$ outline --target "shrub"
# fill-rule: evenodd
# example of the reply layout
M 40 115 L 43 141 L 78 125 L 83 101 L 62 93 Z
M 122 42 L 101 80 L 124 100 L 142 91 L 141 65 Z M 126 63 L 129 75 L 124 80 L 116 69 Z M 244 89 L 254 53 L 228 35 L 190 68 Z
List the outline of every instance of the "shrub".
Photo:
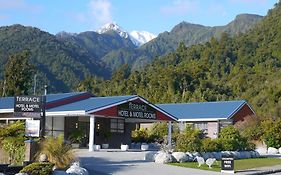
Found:
M 75 158 L 74 155 L 71 145 L 65 143 L 63 135 L 59 135 L 58 137 L 50 137 L 45 140 L 41 143 L 41 153 L 45 154 L 48 156 L 48 160 L 56 166 L 57 168 L 64 169 L 69 166 L 71 162 L 73 162 Z
M 137 129 L 134 131 L 132 131 L 132 136 L 131 134 L 132 138 L 132 142 L 142 142 L 140 143 L 145 142 L 150 142 L 150 141 L 147 130 L 143 128 L 139 128 L 141 129 Z
M 158 122 L 153 124 L 149 131 L 149 136 L 151 139 L 152 140 L 156 141 L 160 143 L 161 143 L 166 139 L 164 139 L 168 134 L 168 130 L 167 123 L 165 122 Z
M 262 137 L 268 147 L 272 147 L 279 148 L 281 147 L 281 119 L 273 120 L 274 119 L 270 119 L 262 122 L 262 126 L 264 131 L 264 133 Z
M 202 144 L 201 151 L 206 152 L 212 152 L 221 151 L 222 147 L 221 143 L 220 143 L 219 139 L 204 138 L 202 141 Z
M 200 130 L 195 129 L 191 128 L 193 127 L 187 126 L 185 131 L 184 133 L 180 133 L 178 136 L 176 144 L 176 150 L 184 152 L 189 151 L 193 152 L 194 151 L 201 151 L 201 138 L 202 134 Z
M 242 121 L 237 122 L 234 126 L 240 132 L 241 136 L 248 138 L 250 140 L 260 140 L 262 139 L 263 131 L 262 126 L 261 128 L 261 123 L 262 121 L 260 117 L 252 116 L 248 116 Z
M 221 132 L 219 136 L 219 141 L 221 142 L 222 146 L 222 150 L 227 151 L 233 151 L 246 150 L 251 148 L 251 146 L 246 138 L 242 137 L 239 132 L 233 125 L 231 125 L 224 127 L 221 131 Z
M 51 175 L 53 166 L 54 166 L 54 164 L 49 162 L 45 163 L 42 163 L 37 162 L 33 163 L 23 168 L 20 172 L 21 173 L 26 173 L 30 175 Z
M 12 124 L 0 127 L 0 147 L 9 155 L 10 163 L 14 164 L 18 164 L 22 162 L 24 158 L 25 145 L 24 142 L 25 138 L 24 133 L 24 122 L 18 121 Z

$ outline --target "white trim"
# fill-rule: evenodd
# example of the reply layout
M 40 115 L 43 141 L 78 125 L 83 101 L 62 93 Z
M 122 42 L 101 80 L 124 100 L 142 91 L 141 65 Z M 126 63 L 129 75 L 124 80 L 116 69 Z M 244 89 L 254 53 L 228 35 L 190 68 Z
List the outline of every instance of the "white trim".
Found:
M 176 121 L 178 121 L 178 119 L 173 116 L 160 108 L 155 105 L 152 104 L 140 96 L 136 95 L 138 96 L 135 96 L 126 100 L 125 100 L 118 102 L 105 106 L 91 110 L 86 112 L 86 114 L 90 115 L 95 112 L 109 108 L 115 106 L 131 101 L 139 99 L 146 104 L 159 111 L 163 113 L 172 119 Z
M 77 111 L 67 111 L 51 112 L 46 112 L 46 116 L 85 116 L 86 114 L 84 110 L 81 110 Z
M 238 111 L 246 104 L 246 101 L 244 101 L 241 105 L 236 108 L 227 118 L 229 119 L 233 117 L 237 112 Z
M 143 97 L 139 96 L 139 97 L 143 102 L 156 109 L 160 111 L 171 118 L 176 121 L 178 121 L 178 119 L 165 111 L 164 110 L 160 108 L 155 105 L 152 104 L 144 99 Z
M 18 118 L 0 118 L 0 120 L 29 120 L 34 118 L 28 118 L 24 117 L 20 118 L 16 117 Z
M 228 118 L 229 119 L 231 119 L 240 109 L 244 107 L 244 105 L 247 105 L 251 111 L 252 111 L 255 116 L 256 114 L 255 113 L 249 104 L 245 101 L 244 102 L 244 103 L 235 110 Z
M 178 119 L 179 122 L 192 122 L 201 121 L 199 122 L 204 121 L 216 121 L 223 120 L 227 120 L 227 118 L 210 118 L 212 119 L 208 118 L 202 118 L 198 119 Z
M 90 115 L 95 112 L 106 109 L 111 107 L 125 103 L 136 99 L 140 97 L 136 96 L 119 102 L 113 103 L 109 105 L 104 106 L 94 109 L 90 110 L 86 112 L 89 116 Z
M 12 108 L 8 109 L 0 109 L 0 113 L 13 113 L 14 111 L 14 109 Z

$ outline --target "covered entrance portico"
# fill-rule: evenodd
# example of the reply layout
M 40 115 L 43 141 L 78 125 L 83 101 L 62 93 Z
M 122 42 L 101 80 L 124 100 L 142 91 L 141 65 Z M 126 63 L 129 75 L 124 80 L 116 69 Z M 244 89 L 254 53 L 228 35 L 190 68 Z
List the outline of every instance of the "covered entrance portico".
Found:
M 77 122 L 83 120 L 87 123 L 83 125 L 88 128 L 84 128 L 86 137 L 88 138 L 89 151 L 94 151 L 94 145 L 101 145 L 105 143 L 109 144 L 109 148 L 120 148 L 120 144 L 125 144 L 130 145 L 131 141 L 131 131 L 135 130 L 139 125 L 141 123 L 152 123 L 158 121 L 165 121 L 169 123 L 168 143 L 171 145 L 171 122 L 176 120 L 176 118 L 138 95 L 134 95 L 132 96 L 124 96 L 102 97 L 91 97 L 83 100 L 49 109 L 47 111 L 47 116 L 54 117 L 64 116 L 66 121 L 71 117 L 79 116 Z M 76 124 L 70 123 L 63 129 L 67 131 L 70 125 L 74 126 Z M 64 132 L 67 138 L 68 133 Z

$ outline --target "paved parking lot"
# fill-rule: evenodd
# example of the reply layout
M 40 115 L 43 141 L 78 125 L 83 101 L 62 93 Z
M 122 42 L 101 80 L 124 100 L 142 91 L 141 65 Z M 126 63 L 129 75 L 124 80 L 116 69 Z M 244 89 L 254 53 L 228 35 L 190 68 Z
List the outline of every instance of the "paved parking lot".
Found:
M 147 162 L 143 160 L 145 152 L 123 152 L 115 150 L 109 151 L 108 152 L 102 151 L 94 152 L 90 152 L 86 149 L 78 149 L 76 153 L 83 167 L 84 167 L 89 171 L 90 175 L 189 175 L 187 174 L 194 175 L 223 175 L 224 173 L 200 170 L 196 169 L 189 168 L 185 168 L 163 164 L 159 164 L 152 162 Z M 281 165 L 270 167 L 265 167 L 254 170 L 249 170 L 241 172 L 234 173 L 238 175 L 253 174 L 270 174 L 265 171 L 277 171 L 277 173 L 272 173 L 275 175 L 281 175 L 280 170 L 281 172 Z
M 185 175 L 189 174 L 196 175 L 212 175 L 223 174 L 221 173 L 213 172 L 209 171 L 205 171 L 194 169 L 185 168 L 179 167 L 163 164 L 157 164 L 153 162 L 147 162 L 143 160 L 145 152 L 88 152 L 88 150 L 78 150 L 77 153 L 82 165 L 91 173 L 89 174 L 98 175 L 173 175 L 171 174 L 178 175 Z

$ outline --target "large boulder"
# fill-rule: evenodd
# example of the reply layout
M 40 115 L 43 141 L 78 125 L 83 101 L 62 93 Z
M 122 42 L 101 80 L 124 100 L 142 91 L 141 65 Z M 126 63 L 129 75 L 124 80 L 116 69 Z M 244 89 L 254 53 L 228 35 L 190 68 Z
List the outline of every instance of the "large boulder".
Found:
M 53 175 L 70 175 L 64 171 L 60 170 L 54 170 L 52 174 Z
M 173 162 L 173 158 L 171 154 L 163 152 L 158 154 L 155 156 L 155 163 L 159 163 L 164 164 L 165 163 L 169 163 Z
M 267 153 L 267 148 L 263 147 L 258 147 L 255 151 L 259 153 L 259 155 L 266 155 Z
M 259 158 L 260 156 L 258 152 L 254 151 L 250 151 L 251 157 L 252 158 Z
M 45 154 L 40 154 L 38 161 L 41 162 L 47 162 L 48 160 L 48 156 Z
M 176 161 L 180 163 L 185 162 L 187 162 L 189 159 L 187 155 L 183 152 L 174 152 L 173 154 L 172 152 L 172 156 L 176 159 Z
M 221 152 L 212 152 L 212 154 L 214 157 L 215 158 L 217 159 L 215 160 L 221 160 L 222 155 Z
M 277 149 L 273 147 L 269 147 L 267 151 L 268 154 L 278 154 L 278 149 Z
M 204 152 L 206 153 L 201 153 L 201 154 L 205 161 L 206 160 L 209 158 L 213 158 L 214 156 L 209 152 Z
M 26 173 L 16 173 L 18 174 L 14 174 L 17 175 L 29 175 Z M 1 172 L 0 175 L 2 174 Z
M 144 156 L 144 160 L 150 162 L 154 162 L 155 160 L 155 156 L 157 155 L 157 151 L 150 151 L 146 152 Z
M 252 158 L 251 157 L 251 153 L 248 151 L 242 151 L 240 152 L 241 158 L 242 159 Z
M 241 159 L 242 158 L 241 153 L 242 152 L 237 151 L 233 151 L 232 153 L 234 157 L 234 159 Z
M 79 163 L 75 162 L 76 163 L 72 163 L 74 164 L 70 166 L 71 167 L 67 169 L 66 172 L 67 173 L 73 175 L 89 175 L 88 171 L 84 168 L 80 167 Z
M 279 154 L 281 154 L 281 146 L 278 150 Z

